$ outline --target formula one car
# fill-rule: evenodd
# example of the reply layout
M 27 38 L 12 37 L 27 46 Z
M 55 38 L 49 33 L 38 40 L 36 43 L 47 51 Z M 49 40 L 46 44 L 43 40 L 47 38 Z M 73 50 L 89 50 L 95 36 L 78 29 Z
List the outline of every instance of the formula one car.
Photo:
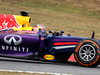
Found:
M 27 12 L 22 12 L 22 14 L 21 16 L 9 15 L 0 15 L 0 25 L 1 23 L 0 29 L 1 27 L 0 36 L 0 56 L 4 56 L 11 57 L 27 59 L 40 60 L 58 62 L 64 63 L 68 61 L 69 57 L 74 53 L 74 56 L 77 62 L 78 63 L 82 66 L 89 67 L 95 67 L 99 65 L 100 63 L 100 40 L 98 40 L 94 39 L 94 32 L 91 38 L 81 37 L 76 37 L 69 35 L 71 34 L 65 35 L 63 35 L 64 31 L 58 32 L 53 31 L 49 31 L 49 35 L 46 31 L 46 29 L 43 25 L 37 24 L 39 25 L 35 25 L 35 28 L 29 26 L 29 24 L 31 20 L 31 18 L 29 17 Z M 24 27 L 21 25 L 25 25 L 27 24 L 26 28 L 22 28 Z M 36 33 L 35 31 L 36 29 Z

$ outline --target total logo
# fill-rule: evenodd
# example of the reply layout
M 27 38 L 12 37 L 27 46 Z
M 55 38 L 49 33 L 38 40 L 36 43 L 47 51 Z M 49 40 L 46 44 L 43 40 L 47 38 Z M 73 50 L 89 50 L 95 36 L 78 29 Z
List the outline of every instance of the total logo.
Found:
M 18 35 L 8 35 L 4 37 L 4 42 L 7 44 L 11 45 L 12 42 L 14 45 L 18 45 L 22 42 L 22 38 Z
M 52 55 L 48 54 L 44 56 L 44 59 L 49 60 L 54 60 L 56 58 Z

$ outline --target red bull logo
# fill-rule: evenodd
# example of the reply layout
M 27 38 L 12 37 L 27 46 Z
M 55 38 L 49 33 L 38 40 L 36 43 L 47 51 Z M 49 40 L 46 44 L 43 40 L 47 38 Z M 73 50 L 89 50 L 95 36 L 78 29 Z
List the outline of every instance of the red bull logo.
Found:
M 17 22 L 14 16 L 12 15 L 0 15 L 0 30 L 8 29 L 13 28 L 20 28 L 20 26 Z

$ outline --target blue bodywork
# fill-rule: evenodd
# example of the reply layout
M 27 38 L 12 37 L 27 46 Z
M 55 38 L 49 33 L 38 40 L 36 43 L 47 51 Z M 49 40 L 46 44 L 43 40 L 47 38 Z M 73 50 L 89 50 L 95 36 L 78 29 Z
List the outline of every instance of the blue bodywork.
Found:
M 54 59 L 49 59 L 51 60 L 49 61 L 54 61 L 57 57 L 56 55 L 58 54 L 63 55 L 67 55 L 68 59 L 71 55 L 71 54 L 75 52 L 76 45 L 79 44 L 77 43 L 84 39 L 88 39 L 89 38 L 81 37 L 76 37 L 69 35 L 71 34 L 66 35 L 50 34 L 40 32 L 37 34 L 23 34 L 15 33 L 15 31 L 11 31 L 8 33 L 9 32 L 5 32 L 2 34 L 1 32 L 0 37 L 0 55 L 5 56 L 17 57 L 24 58 L 28 57 L 33 59 L 37 58 L 35 59 L 44 58 L 42 59 L 47 60 L 43 57 L 46 55 L 51 55 L 51 57 L 49 58 L 54 57 L 55 57 Z
M 57 43 L 64 42 L 62 43 L 66 42 L 65 43 L 69 42 L 67 43 L 74 42 L 72 43 L 76 42 L 77 42 L 77 43 L 83 39 L 87 39 L 84 37 L 80 37 L 66 36 L 52 36 L 48 35 L 47 37 L 46 46 L 47 48 L 45 49 L 49 50 L 53 48 L 57 48 L 56 51 L 59 52 L 74 52 L 75 48 L 75 47 L 66 48 L 62 48 L 58 49 L 57 47 L 62 46 L 66 46 L 77 45 L 75 44 L 68 44 L 66 45 L 67 44 L 63 45 L 56 45 L 58 46 L 53 45 L 53 43 Z

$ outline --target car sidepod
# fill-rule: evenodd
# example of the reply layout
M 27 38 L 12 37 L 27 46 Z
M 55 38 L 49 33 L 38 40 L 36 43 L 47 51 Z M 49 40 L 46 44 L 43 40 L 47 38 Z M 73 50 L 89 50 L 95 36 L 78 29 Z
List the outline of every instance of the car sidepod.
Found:
M 0 55 L 4 55 L 13 56 L 21 57 L 22 55 L 22 57 L 32 55 L 37 52 L 39 52 L 39 46 L 40 48 L 39 40 L 39 36 L 37 35 L 21 34 L 0 34 Z
M 74 53 L 76 45 L 77 45 L 80 40 L 85 39 L 83 38 L 74 37 L 70 36 L 54 36 L 48 35 L 47 38 L 45 45 L 45 48 L 47 53 L 45 54 L 49 54 L 54 56 L 57 63 L 58 62 L 67 62 L 68 58 L 73 54 L 71 53 Z

